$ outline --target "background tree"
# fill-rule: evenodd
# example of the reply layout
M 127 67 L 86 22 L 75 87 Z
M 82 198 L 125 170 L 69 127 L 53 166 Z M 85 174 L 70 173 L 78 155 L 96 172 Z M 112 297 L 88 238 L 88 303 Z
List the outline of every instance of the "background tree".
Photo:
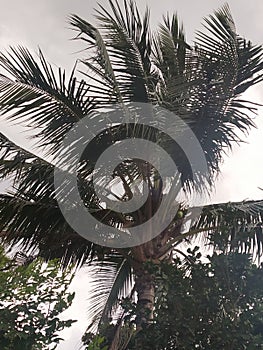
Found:
M 28 263 L 24 256 L 20 254 L 20 262 L 23 258 L 23 264 L 19 266 L 16 261 L 8 259 L 1 247 L 0 254 L 0 348 L 4 350 L 19 350 L 56 349 L 57 345 L 62 339 L 59 335 L 59 331 L 71 326 L 74 320 L 60 320 L 60 314 L 70 306 L 74 297 L 74 293 L 69 293 L 68 288 L 73 276 L 72 272 L 68 269 L 63 272 L 60 270 L 58 261 L 50 261 L 46 264 L 40 259 Z
M 137 304 L 131 299 L 125 299 L 121 302 L 125 312 L 124 321 L 118 332 L 118 340 L 116 340 L 116 330 L 118 324 L 108 324 L 95 336 L 89 333 L 83 337 L 84 344 L 89 344 L 88 349 L 93 349 L 93 345 L 100 349 L 113 349 L 112 342 L 115 337 L 115 348 L 119 350 L 135 350 L 139 348 L 147 350 L 170 350 L 180 349 L 184 350 L 201 349 L 261 349 L 263 341 L 263 293 L 262 288 L 263 280 L 262 265 L 258 266 L 252 262 L 252 258 L 249 254 L 234 252 L 226 254 L 218 251 L 209 256 L 202 256 L 198 247 L 191 249 L 181 258 L 176 257 L 171 265 L 165 262 L 158 266 L 154 264 L 148 264 L 148 268 L 154 276 L 156 293 L 154 315 L 151 324 L 144 328 L 143 332 L 136 332 L 134 323 L 138 310 Z M 130 329 L 134 330 L 130 336 Z
M 247 202 L 206 206 L 198 219 L 193 222 L 189 219 L 196 208 L 187 208 L 187 203 L 176 213 L 170 225 L 154 239 L 132 249 L 117 249 L 99 246 L 80 237 L 66 222 L 59 209 L 53 182 L 54 165 L 52 161 L 57 155 L 61 142 L 71 127 L 88 115 L 93 120 L 100 122 L 101 112 L 113 104 L 117 104 L 125 111 L 131 102 L 142 102 L 163 107 L 177 114 L 194 132 L 202 147 L 208 166 L 208 174 L 194 174 L 182 151 L 167 135 L 140 125 L 114 125 L 93 139 L 82 155 L 81 166 L 78 176 L 80 191 L 86 207 L 92 211 L 95 218 L 108 225 L 110 231 L 112 227 L 127 228 L 149 220 L 162 200 L 163 185 L 153 167 L 135 159 L 125 161 L 117 167 L 113 182 L 123 186 L 122 202 L 129 199 L 134 180 L 147 181 L 149 196 L 145 206 L 128 215 L 116 212 L 104 206 L 95 194 L 92 182 L 93 169 L 97 159 L 106 148 L 119 140 L 138 137 L 156 142 L 166 150 L 176 163 L 179 173 L 169 180 L 174 183 L 180 177 L 185 193 L 209 193 L 220 168 L 220 163 L 226 151 L 254 126 L 251 115 L 256 112 L 256 105 L 243 99 L 242 93 L 262 80 L 262 48 L 241 37 L 237 34 L 228 6 L 223 7 L 205 20 L 205 31 L 198 33 L 194 45 L 189 45 L 186 41 L 184 31 L 176 15 L 166 16 L 155 34 L 150 31 L 148 9 L 142 17 L 134 2 L 124 0 L 122 9 L 118 1 L 109 1 L 109 11 L 100 5 L 96 17 L 98 24 L 94 25 L 75 15 L 70 17 L 70 23 L 77 32 L 77 37 L 85 42 L 85 58 L 78 63 L 87 81 L 78 79 L 74 68 L 68 79 L 62 69 L 55 70 L 49 65 L 41 51 L 37 60 L 26 48 L 11 48 L 7 54 L 1 53 L 0 62 L 3 72 L 0 78 L 0 109 L 2 117 L 24 124 L 33 129 L 40 152 L 36 154 L 19 146 L 4 135 L 0 135 L 1 147 L 1 160 L 0 175 L 2 179 L 10 176 L 13 180 L 13 188 L 11 193 L 0 196 L 0 226 L 2 238 L 6 244 L 20 244 L 25 251 L 35 250 L 46 259 L 60 258 L 65 266 L 72 262 L 78 264 L 89 263 L 93 260 L 104 276 L 104 280 L 100 280 L 92 296 L 101 303 L 94 303 L 91 312 L 101 324 L 107 319 L 118 304 L 118 297 L 129 293 L 134 283 L 141 311 L 136 320 L 138 329 L 152 317 L 154 300 L 154 280 L 144 267 L 149 260 L 157 265 L 170 258 L 182 242 L 189 243 L 197 234 L 216 243 L 221 242 L 227 250 L 232 249 L 239 243 L 239 248 L 262 254 L 262 202 Z M 182 227 L 184 220 L 188 220 L 189 229 L 186 233 Z M 68 211 L 77 216 L 72 205 Z M 113 183 L 108 186 L 113 192 Z

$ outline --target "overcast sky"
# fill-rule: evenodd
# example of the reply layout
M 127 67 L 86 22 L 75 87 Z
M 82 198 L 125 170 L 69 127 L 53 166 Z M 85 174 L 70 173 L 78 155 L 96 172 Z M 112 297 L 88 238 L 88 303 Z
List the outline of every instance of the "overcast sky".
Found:
M 70 69 L 78 56 L 74 53 L 79 47 L 76 43 L 69 40 L 75 34 L 69 28 L 66 19 L 69 14 L 73 13 L 92 21 L 93 8 L 97 5 L 95 0 L 46 0 L 42 1 L 24 0 L 0 0 L 1 9 L 0 16 L 0 50 L 6 48 L 10 45 L 24 45 L 35 51 L 39 45 L 51 63 Z M 249 198 L 256 199 L 263 197 L 258 187 L 263 187 L 263 109 L 261 109 L 258 117 L 255 121 L 259 129 L 251 132 L 246 144 L 239 148 L 235 148 L 233 154 L 225 160 L 214 197 L 217 201 L 240 200 Z M 161 14 L 177 11 L 179 15 L 183 20 L 186 29 L 187 37 L 191 40 L 196 29 L 201 29 L 201 22 L 203 17 L 209 14 L 222 5 L 225 1 L 213 0 L 200 0 L 196 1 L 190 0 L 156 0 L 152 1 L 138 0 L 137 3 L 142 10 L 147 2 L 151 10 L 153 26 L 157 24 L 161 18 Z M 263 25 L 262 21 L 263 9 L 263 0 L 257 0 L 249 1 L 245 0 L 229 0 L 229 4 L 236 23 L 238 33 L 246 37 L 256 44 L 262 44 L 263 34 Z M 59 347 L 60 350 L 71 350 L 78 349 L 80 344 L 79 339 L 85 327 L 86 313 L 85 315 L 87 287 L 85 272 L 83 272 L 75 281 L 72 287 L 77 290 L 77 297 L 69 315 L 80 320 L 71 330 L 65 333 L 66 342 Z M 246 95 L 250 99 L 263 103 L 263 86 L 261 85 Z M 7 131 L 11 137 L 21 140 L 23 136 L 17 134 L 17 129 L 8 129 L 0 123 L 2 130 Z M 106 6 L 107 1 L 103 0 L 99 2 Z

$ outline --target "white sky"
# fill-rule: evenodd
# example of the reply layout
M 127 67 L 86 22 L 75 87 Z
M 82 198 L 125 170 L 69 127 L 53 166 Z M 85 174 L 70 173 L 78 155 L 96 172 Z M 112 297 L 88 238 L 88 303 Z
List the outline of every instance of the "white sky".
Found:
M 80 47 L 74 42 L 68 40 L 75 34 L 67 28 L 66 16 L 72 13 L 77 14 L 88 20 L 92 18 L 93 8 L 97 5 L 95 0 L 47 0 L 43 1 L 23 0 L 0 0 L 1 11 L 0 16 L 0 50 L 6 48 L 10 45 L 23 45 L 35 51 L 39 45 L 49 61 L 70 70 L 77 56 L 74 52 Z M 262 193 L 257 187 L 263 187 L 263 111 L 261 107 L 259 117 L 255 119 L 258 129 L 253 130 L 246 140 L 248 143 L 239 148 L 235 147 L 232 155 L 226 159 L 222 167 L 222 171 L 213 200 L 220 201 L 251 199 L 258 199 L 263 197 Z M 184 24 L 189 42 L 193 37 L 194 30 L 201 28 L 202 17 L 209 14 L 222 5 L 225 1 L 215 0 L 180 0 L 176 1 L 172 0 L 153 1 L 137 0 L 137 4 L 142 8 L 148 3 L 152 16 L 152 22 L 155 26 L 161 18 L 161 14 L 177 11 Z M 238 33 L 249 39 L 255 44 L 262 44 L 263 34 L 263 24 L 262 20 L 263 10 L 263 0 L 257 0 L 249 1 L 245 0 L 229 0 L 229 4 L 236 23 Z M 67 314 L 71 317 L 80 320 L 71 329 L 64 334 L 66 341 L 60 345 L 59 350 L 70 350 L 78 349 L 80 345 L 79 340 L 86 326 L 86 313 L 88 280 L 84 270 L 73 282 L 72 289 L 76 290 L 77 294 L 74 304 Z M 247 98 L 263 103 L 263 84 L 247 93 Z M 13 138 L 22 140 L 24 136 L 17 134 L 17 129 L 8 129 L 8 134 Z M 0 122 L 1 131 L 7 131 L 6 127 Z M 108 1 L 100 0 L 101 4 L 105 5 Z

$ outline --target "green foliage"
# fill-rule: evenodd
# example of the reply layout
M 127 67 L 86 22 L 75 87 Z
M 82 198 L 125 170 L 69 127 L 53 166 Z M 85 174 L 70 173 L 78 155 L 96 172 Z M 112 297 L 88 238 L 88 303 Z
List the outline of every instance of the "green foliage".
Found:
M 69 293 L 67 289 L 74 275 L 69 270 L 61 272 L 57 261 L 51 261 L 46 264 L 42 260 L 38 259 L 28 265 L 18 266 L 11 260 L 6 257 L 2 248 L 0 248 L 0 350 L 20 350 L 55 349 L 61 339 L 58 334 L 59 331 L 71 326 L 74 320 L 60 320 L 59 315 L 70 306 L 74 297 L 74 293 Z
M 163 264 L 156 274 L 156 294 L 155 315 L 154 322 L 137 335 L 126 349 L 133 350 L 140 348 L 147 350 L 173 350 L 178 349 L 182 350 L 203 349 L 262 349 L 263 339 L 263 274 L 262 265 L 259 267 L 253 264 L 249 255 L 237 253 L 223 254 L 214 254 L 205 261 L 197 249 L 189 250 L 188 259 L 183 263 L 178 259 L 173 264 Z
M 174 350 L 178 349 L 183 350 L 202 349 L 206 350 L 215 349 L 247 349 L 251 350 L 262 349 L 263 339 L 263 266 L 258 266 L 252 263 L 250 255 L 238 253 L 220 254 L 215 253 L 211 256 L 203 257 L 196 246 L 191 252 L 189 248 L 186 260 L 175 259 L 173 264 L 162 263 L 160 267 L 153 265 L 151 271 L 155 275 L 156 287 L 156 299 L 153 321 L 139 332 L 133 331 L 130 343 L 125 350 Z M 119 333 L 126 330 L 128 324 L 131 328 L 138 311 L 135 303 L 127 297 L 122 303 L 125 314 L 122 321 L 122 328 Z M 114 325 L 110 324 L 102 329 L 99 336 L 104 336 L 108 340 L 103 343 L 109 345 L 113 338 Z
M 105 346 L 106 338 L 103 336 L 99 335 L 95 335 L 91 333 L 87 333 L 83 336 L 82 340 L 84 345 L 87 345 L 86 350 L 108 350 L 108 346 L 106 344 Z M 115 327 L 113 326 L 112 326 L 113 328 Z

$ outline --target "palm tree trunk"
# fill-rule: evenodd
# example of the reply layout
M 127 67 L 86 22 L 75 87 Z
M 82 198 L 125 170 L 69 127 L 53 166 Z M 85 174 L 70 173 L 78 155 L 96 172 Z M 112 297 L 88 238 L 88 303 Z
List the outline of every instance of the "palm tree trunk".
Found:
M 143 325 L 150 323 L 153 318 L 153 313 L 155 293 L 154 282 L 154 277 L 143 265 L 135 271 L 136 278 L 135 281 L 135 291 L 136 289 L 138 299 L 137 304 L 138 310 L 136 319 L 136 323 L 137 331 L 141 329 Z

